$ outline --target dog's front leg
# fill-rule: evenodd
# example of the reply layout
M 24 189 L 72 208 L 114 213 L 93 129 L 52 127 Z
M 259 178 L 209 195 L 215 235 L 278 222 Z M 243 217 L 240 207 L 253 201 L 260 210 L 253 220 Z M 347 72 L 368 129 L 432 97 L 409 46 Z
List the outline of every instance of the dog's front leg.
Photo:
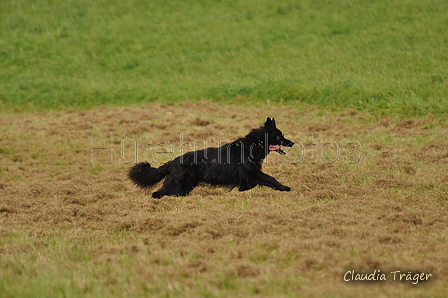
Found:
M 286 186 L 285 186 L 280 183 L 273 177 L 266 174 L 262 172 L 259 172 L 258 175 L 259 179 L 258 184 L 261 185 L 267 186 L 277 190 L 284 191 L 290 191 L 291 189 L 290 187 Z

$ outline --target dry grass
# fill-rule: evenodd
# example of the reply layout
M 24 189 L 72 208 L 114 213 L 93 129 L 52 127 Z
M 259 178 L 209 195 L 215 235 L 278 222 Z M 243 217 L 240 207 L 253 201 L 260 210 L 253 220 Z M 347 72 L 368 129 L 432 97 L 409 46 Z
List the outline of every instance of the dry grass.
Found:
M 246 106 L 199 102 L 169 106 L 154 104 L 139 108 L 104 108 L 88 111 L 72 111 L 43 114 L 2 114 L 0 122 L 1 181 L 0 186 L 0 297 L 251 297 L 446 297 L 448 280 L 448 164 L 447 123 L 429 118 L 410 119 L 402 122 L 392 119 L 376 119 L 369 115 L 351 110 L 342 113 L 303 107 L 265 105 L 256 109 Z M 139 160 L 154 157 L 156 143 L 172 143 L 175 156 L 179 153 L 181 132 L 185 147 L 191 149 L 194 141 L 201 149 L 205 140 L 210 147 L 246 134 L 250 128 L 260 125 L 267 116 L 273 116 L 288 138 L 302 145 L 291 149 L 287 160 L 272 154 L 263 170 L 293 189 L 289 194 L 259 187 L 245 193 L 221 188 L 197 187 L 190 196 L 182 198 L 165 197 L 160 200 L 150 198 L 149 193 L 136 188 L 126 179 L 127 161 L 134 159 L 134 141 L 151 142 L 149 147 L 139 146 Z M 387 274 L 387 282 L 343 282 L 343 274 L 350 270 L 367 273 L 377 270 Z M 415 284 L 393 281 L 390 271 L 431 273 L 431 280 Z M 159 160 L 170 158 L 168 154 L 159 154 Z M 339 158 L 332 164 L 325 163 L 336 159 L 339 146 Z M 157 147 L 162 151 L 168 149 L 165 145 Z

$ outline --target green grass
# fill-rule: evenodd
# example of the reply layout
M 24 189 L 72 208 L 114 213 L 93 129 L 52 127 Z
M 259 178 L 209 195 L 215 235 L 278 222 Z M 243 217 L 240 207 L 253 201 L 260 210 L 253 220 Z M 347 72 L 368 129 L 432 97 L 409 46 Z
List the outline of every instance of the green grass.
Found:
M 413 0 L 379 1 L 326 0 L 318 1 L 269 0 L 211 1 L 142 1 L 134 0 L 112 1 L 3 0 L 0 7 L 0 108 L 17 110 L 36 110 L 83 109 L 103 105 L 126 105 L 154 101 L 171 103 L 183 100 L 207 98 L 217 100 L 266 100 L 309 103 L 324 106 L 330 105 L 345 108 L 368 109 L 379 113 L 410 115 L 447 113 L 448 109 L 448 61 L 446 57 L 448 42 L 446 14 L 448 3 L 442 0 L 422 1 Z

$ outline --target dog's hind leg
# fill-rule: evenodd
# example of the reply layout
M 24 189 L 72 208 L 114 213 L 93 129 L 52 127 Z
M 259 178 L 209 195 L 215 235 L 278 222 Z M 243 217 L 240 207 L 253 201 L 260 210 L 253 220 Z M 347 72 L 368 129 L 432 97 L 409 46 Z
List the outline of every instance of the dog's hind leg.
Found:
M 286 186 L 283 185 L 274 178 L 262 172 L 259 172 L 258 175 L 259 181 L 258 179 L 258 184 L 261 185 L 267 186 L 277 190 L 284 191 L 290 191 L 291 189 L 290 187 Z
M 197 184 L 195 180 L 193 175 L 188 175 L 187 173 L 183 173 L 183 175 L 175 174 L 170 174 L 166 177 L 161 189 L 160 189 L 152 194 L 152 197 L 158 199 L 166 195 L 169 196 L 184 196 L 188 195 Z
M 170 174 L 166 176 L 166 177 L 161 188 L 157 191 L 152 194 L 152 197 L 158 199 L 166 195 L 171 196 L 176 196 L 180 195 L 176 192 L 177 186 L 177 184 L 173 174 Z

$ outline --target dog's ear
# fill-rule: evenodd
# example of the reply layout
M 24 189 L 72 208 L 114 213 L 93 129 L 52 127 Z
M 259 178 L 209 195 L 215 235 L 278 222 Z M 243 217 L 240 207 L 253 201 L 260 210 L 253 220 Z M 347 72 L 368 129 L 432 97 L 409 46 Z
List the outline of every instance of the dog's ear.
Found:
M 275 120 L 276 119 L 272 118 L 272 123 L 274 128 L 276 128 L 276 125 Z
M 275 126 L 272 121 L 271 118 L 268 117 L 266 121 L 264 126 L 267 127 L 273 127 Z

